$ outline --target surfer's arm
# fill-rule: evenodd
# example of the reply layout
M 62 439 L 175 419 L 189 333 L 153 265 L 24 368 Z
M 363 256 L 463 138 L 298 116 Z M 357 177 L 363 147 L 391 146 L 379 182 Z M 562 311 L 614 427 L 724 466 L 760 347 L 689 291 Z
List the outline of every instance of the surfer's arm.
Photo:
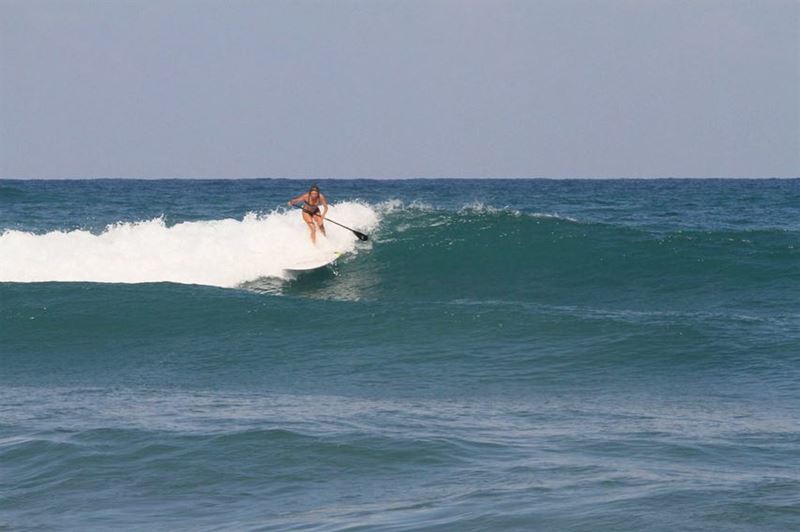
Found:
M 306 199 L 307 194 L 305 193 L 289 201 L 288 204 L 289 206 L 293 206 L 297 204 L 297 203 L 301 201 L 305 201 Z

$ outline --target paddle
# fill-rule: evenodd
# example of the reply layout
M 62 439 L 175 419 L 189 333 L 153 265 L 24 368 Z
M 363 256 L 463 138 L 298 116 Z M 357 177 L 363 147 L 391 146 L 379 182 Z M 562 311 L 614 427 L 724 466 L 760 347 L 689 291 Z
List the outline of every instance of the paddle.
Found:
M 369 237 L 365 234 L 355 230 L 351 228 L 341 224 L 329 218 L 324 218 L 324 220 L 332 223 L 350 231 L 361 241 L 367 241 Z M 293 206 L 302 210 L 302 206 L 298 205 L 293 205 Z

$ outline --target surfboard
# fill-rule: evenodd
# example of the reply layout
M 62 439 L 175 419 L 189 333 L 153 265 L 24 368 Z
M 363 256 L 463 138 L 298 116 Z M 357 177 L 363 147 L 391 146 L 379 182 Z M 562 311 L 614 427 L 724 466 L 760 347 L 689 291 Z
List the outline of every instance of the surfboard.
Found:
M 341 256 L 341 252 L 333 252 L 320 257 L 316 257 L 299 260 L 287 267 L 282 268 L 290 272 L 298 272 L 314 270 L 327 266 L 333 262 Z

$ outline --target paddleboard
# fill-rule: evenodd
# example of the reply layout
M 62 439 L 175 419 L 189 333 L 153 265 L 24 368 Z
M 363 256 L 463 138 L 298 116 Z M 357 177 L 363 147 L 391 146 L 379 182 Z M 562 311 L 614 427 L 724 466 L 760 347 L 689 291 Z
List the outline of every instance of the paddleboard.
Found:
M 329 265 L 341 256 L 341 252 L 333 252 L 325 255 L 300 260 L 287 267 L 283 269 L 290 272 L 298 272 L 314 270 Z

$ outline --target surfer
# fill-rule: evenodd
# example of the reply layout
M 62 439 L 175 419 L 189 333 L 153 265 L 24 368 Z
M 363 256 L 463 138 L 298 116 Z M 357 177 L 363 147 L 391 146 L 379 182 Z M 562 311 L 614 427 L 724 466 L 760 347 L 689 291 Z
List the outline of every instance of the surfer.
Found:
M 326 198 L 315 183 L 309 189 L 309 191 L 289 201 L 288 205 L 293 206 L 302 201 L 304 204 L 301 209 L 303 218 L 309 227 L 312 244 L 316 244 L 316 229 L 318 228 L 325 237 L 326 235 L 324 224 L 325 216 L 328 210 L 328 204 Z M 322 205 L 322 210 L 320 213 L 320 205 Z

